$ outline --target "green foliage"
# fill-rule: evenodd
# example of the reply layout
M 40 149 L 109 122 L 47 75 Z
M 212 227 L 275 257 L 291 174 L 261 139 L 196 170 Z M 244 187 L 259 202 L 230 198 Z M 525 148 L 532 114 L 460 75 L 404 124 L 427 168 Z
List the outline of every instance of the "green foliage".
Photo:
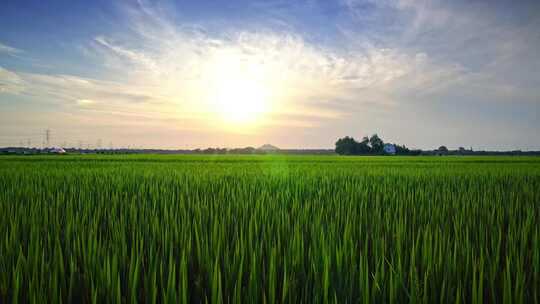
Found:
M 376 134 L 373 134 L 370 139 L 369 137 L 369 142 L 373 153 L 376 154 L 381 154 L 383 151 L 384 143 L 382 139 Z
M 70 303 L 138 302 L 153 303 L 224 303 L 330 303 L 459 303 L 539 303 L 540 269 L 540 158 L 474 157 L 408 157 L 260 156 L 70 156 L 0 157 L 0 303 Z
M 346 136 L 346 137 L 338 139 L 335 145 L 335 152 L 340 155 L 362 155 L 369 154 L 373 152 L 372 148 L 369 145 L 369 140 L 366 136 L 361 142 L 357 142 L 354 138 Z
M 335 152 L 339 155 L 384 155 L 384 142 L 376 133 L 370 137 L 363 137 L 362 141 L 358 142 L 353 138 L 348 136 L 338 139 L 335 144 Z M 397 154 L 407 155 L 411 152 L 404 146 L 397 146 Z
M 449 152 L 448 148 L 445 146 L 441 146 L 436 150 L 442 153 L 446 153 Z

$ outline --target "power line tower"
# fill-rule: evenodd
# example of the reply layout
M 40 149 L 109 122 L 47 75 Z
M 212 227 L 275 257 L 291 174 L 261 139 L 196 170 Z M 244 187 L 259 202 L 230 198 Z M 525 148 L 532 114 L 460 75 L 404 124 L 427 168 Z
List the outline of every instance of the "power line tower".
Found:
M 49 147 L 50 147 L 50 143 L 51 133 L 50 129 L 46 129 L 45 132 L 45 138 L 46 146 Z

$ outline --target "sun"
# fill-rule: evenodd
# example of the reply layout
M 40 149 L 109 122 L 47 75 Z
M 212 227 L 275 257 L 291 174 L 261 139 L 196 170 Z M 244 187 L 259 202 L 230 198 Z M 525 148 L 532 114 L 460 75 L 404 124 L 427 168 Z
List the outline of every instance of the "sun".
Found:
M 221 79 L 214 88 L 214 97 L 213 97 L 215 109 L 214 110 L 218 113 L 222 120 L 232 123 L 241 124 L 253 123 L 259 121 L 269 108 L 270 98 L 270 90 L 264 84 L 253 79 L 234 77 Z
M 206 102 L 209 112 L 213 114 L 211 123 L 221 127 L 239 132 L 253 131 L 271 121 L 272 114 L 277 108 L 282 98 L 281 94 L 283 87 L 277 80 L 278 76 L 273 65 L 252 54 L 247 54 L 242 50 L 226 48 L 215 50 L 204 64 L 201 70 L 201 81 L 199 87 L 203 96 L 206 96 Z

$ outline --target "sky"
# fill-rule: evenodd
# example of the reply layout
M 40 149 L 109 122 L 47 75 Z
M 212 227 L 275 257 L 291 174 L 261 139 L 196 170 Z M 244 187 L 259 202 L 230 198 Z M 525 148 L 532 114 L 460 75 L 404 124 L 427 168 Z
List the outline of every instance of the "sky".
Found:
M 46 130 L 50 130 L 49 145 L 72 147 L 192 148 L 257 146 L 268 143 L 284 148 L 333 148 L 337 139 L 348 135 L 357 138 L 376 133 L 386 141 L 403 144 L 411 148 L 433 149 L 445 144 L 448 148 L 471 147 L 476 150 L 540 150 L 540 1 L 420 0 L 311 0 L 199 1 L 177 0 L 75 1 L 7 0 L 0 3 L 0 146 L 44 146 Z

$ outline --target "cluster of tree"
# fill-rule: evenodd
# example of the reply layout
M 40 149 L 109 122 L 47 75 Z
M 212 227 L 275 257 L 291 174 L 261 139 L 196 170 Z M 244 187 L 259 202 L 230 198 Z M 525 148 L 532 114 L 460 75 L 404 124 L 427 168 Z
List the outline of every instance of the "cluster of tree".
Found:
M 395 147 L 397 156 L 398 155 L 417 155 L 421 154 L 422 151 L 420 150 L 411 150 L 404 145 L 397 145 L 396 143 Z
M 359 142 L 352 137 L 347 136 L 343 138 L 338 139 L 335 145 L 335 152 L 340 155 L 378 155 L 385 154 L 384 149 L 385 142 L 376 134 L 375 134 L 370 137 L 366 136 Z M 394 145 L 396 154 L 401 155 L 415 155 L 420 153 L 422 151 L 413 151 L 409 150 L 406 146 L 402 145 Z

